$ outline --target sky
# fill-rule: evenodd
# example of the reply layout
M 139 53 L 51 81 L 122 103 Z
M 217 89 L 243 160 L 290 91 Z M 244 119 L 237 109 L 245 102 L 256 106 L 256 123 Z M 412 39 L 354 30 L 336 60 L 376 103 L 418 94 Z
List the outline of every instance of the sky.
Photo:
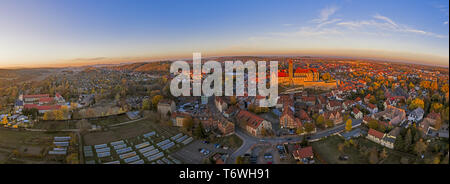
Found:
M 448 66 L 449 56 L 449 5 L 447 0 L 299 0 L 127 0 L 0 0 L 0 68 L 15 67 L 59 66 L 143 61 L 192 57 L 192 52 L 201 52 L 203 56 L 261 55 L 317 55 L 376 58 Z

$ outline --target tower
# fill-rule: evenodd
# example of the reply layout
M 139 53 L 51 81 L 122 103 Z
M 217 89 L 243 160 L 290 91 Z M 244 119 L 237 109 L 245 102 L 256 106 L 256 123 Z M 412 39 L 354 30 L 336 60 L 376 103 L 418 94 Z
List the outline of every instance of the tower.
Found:
M 291 84 L 292 86 L 293 80 L 293 63 L 292 59 L 289 59 L 289 67 L 288 69 L 289 81 Z

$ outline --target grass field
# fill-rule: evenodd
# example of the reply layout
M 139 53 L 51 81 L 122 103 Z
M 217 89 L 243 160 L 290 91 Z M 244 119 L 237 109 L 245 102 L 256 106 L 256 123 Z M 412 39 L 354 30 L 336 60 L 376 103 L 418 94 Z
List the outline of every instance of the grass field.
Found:
M 321 160 L 325 161 L 328 164 L 366 164 L 368 163 L 367 158 L 363 155 L 360 154 L 359 151 L 352 147 L 346 148 L 344 153 L 341 153 L 338 149 L 338 144 L 345 142 L 343 141 L 345 140 L 338 136 L 332 136 L 323 140 L 311 143 L 311 144 L 313 148 L 314 152 L 320 156 Z M 348 155 L 349 159 L 345 161 L 343 161 L 339 160 L 339 156 L 344 154 Z
M 53 141 L 53 137 L 58 136 L 67 136 L 67 133 L 55 133 L 39 132 L 21 131 L 6 129 L 0 129 L 0 163 L 47 163 L 47 162 L 39 158 L 44 151 L 52 146 Z M 22 155 L 17 158 L 7 158 L 12 154 L 10 153 L 17 152 L 24 155 Z

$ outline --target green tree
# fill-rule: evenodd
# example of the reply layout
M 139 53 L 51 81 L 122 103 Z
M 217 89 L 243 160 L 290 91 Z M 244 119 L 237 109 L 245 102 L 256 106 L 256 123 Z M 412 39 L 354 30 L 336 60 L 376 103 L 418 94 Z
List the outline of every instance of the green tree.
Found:
M 150 110 L 151 104 L 149 99 L 144 99 L 142 103 L 142 109 L 145 110 Z
M 202 123 L 198 123 L 198 125 L 195 129 L 194 131 L 194 135 L 198 138 L 205 138 L 206 136 L 205 130 L 204 129 Z

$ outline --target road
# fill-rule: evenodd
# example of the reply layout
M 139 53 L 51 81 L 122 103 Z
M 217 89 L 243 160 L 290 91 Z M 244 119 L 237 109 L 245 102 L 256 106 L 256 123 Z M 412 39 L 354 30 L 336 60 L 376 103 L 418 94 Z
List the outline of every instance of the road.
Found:
M 248 134 L 238 126 L 235 126 L 235 135 L 236 135 L 243 140 L 242 145 L 234 152 L 231 155 L 226 162 L 228 164 L 233 164 L 238 156 L 244 155 L 246 153 L 254 146 L 258 144 L 269 144 L 273 145 L 286 143 L 289 142 L 301 142 L 304 135 L 298 136 L 300 135 L 296 135 L 281 137 L 274 137 L 260 138 L 252 136 Z M 344 131 L 345 127 L 345 122 L 332 128 L 320 131 L 313 134 L 308 135 L 309 141 L 319 140 L 319 139 L 330 136 L 337 133 Z M 214 104 L 214 98 L 213 96 L 209 98 L 208 106 L 211 112 L 221 114 L 218 110 Z M 353 128 L 354 127 L 362 122 L 362 120 L 352 119 Z M 219 117 L 224 118 L 223 115 Z
M 254 137 L 248 134 L 244 131 L 238 127 L 236 127 L 235 134 L 243 140 L 241 147 L 236 150 L 230 157 L 227 161 L 228 165 L 234 163 L 237 157 L 243 155 L 249 151 L 254 145 L 261 144 L 269 144 L 274 145 L 292 142 L 292 143 L 297 142 L 301 142 L 303 138 L 303 134 L 302 136 L 295 135 L 287 137 L 280 137 L 260 138 Z M 345 123 L 336 126 L 330 129 L 325 130 L 317 132 L 313 134 L 308 135 L 310 141 L 318 140 L 332 135 L 340 132 L 344 131 L 345 127 Z M 360 120 L 352 119 L 353 125 L 355 126 L 362 122 Z

